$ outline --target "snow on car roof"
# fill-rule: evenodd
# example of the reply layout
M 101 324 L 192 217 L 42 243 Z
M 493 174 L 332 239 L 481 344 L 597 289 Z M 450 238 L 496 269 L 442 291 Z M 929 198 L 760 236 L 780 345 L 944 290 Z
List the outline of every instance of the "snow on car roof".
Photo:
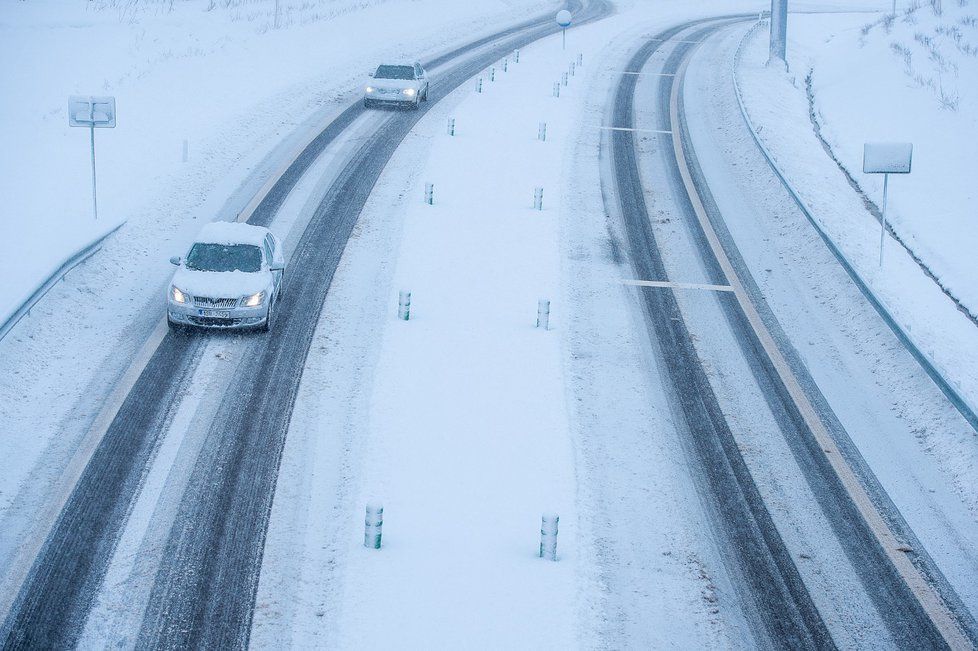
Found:
M 269 231 L 265 228 L 237 222 L 226 222 L 220 221 L 205 225 L 195 241 L 198 242 L 220 244 L 251 244 L 257 246 L 262 246 L 264 238 Z

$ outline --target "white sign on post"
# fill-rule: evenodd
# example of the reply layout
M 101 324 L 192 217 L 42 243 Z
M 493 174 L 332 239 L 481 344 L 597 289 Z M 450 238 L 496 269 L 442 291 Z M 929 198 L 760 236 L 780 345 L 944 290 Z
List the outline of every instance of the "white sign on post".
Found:
M 114 128 L 116 124 L 116 115 L 115 98 L 110 96 L 99 97 L 87 96 L 68 96 L 68 121 L 70 127 L 86 127 L 90 129 L 93 207 L 93 216 L 97 220 L 96 166 L 95 157 L 95 145 L 94 132 L 95 128 Z
M 562 49 L 566 49 L 566 28 L 572 23 L 572 13 L 565 9 L 559 11 L 556 15 L 556 22 L 562 29 Z
M 884 174 L 883 199 L 881 221 L 880 253 L 879 260 L 880 268 L 883 263 L 883 255 L 886 226 L 886 214 L 889 174 L 907 174 L 911 172 L 913 143 L 897 142 L 888 143 L 864 143 L 864 151 L 863 172 L 869 174 Z

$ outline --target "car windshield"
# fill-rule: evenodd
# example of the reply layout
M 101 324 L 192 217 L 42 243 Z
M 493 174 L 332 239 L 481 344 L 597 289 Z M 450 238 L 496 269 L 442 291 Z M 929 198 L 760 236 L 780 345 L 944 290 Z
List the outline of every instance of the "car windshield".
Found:
M 380 65 L 375 74 L 375 78 L 385 79 L 414 80 L 414 70 L 413 66 L 401 65 Z
M 261 270 L 261 250 L 258 246 L 243 244 L 229 244 L 195 243 L 187 256 L 186 268 L 197 271 L 223 272 L 240 271 L 253 273 Z

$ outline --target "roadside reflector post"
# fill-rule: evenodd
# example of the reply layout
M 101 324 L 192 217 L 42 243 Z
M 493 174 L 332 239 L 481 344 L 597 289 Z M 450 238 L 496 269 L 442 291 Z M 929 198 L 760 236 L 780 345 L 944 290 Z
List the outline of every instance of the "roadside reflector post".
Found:
M 495 78 L 495 68 L 491 66 L 489 73 L 489 78 L 490 82 L 494 82 Z
M 559 82 L 555 82 L 553 86 L 553 97 L 559 98 L 560 96 L 560 86 Z
M 571 76 L 575 76 L 575 67 L 576 67 L 574 62 L 571 62 L 569 66 L 569 71 Z
M 556 550 L 559 518 L 557 514 L 545 514 L 542 516 L 540 548 L 539 557 L 548 560 L 553 561 L 557 560 Z
M 433 184 L 428 182 L 425 186 L 424 202 L 429 205 L 433 205 Z M 452 125 L 452 136 L 454 133 L 454 128 Z
M 568 75 L 565 71 L 565 73 L 562 73 L 562 84 L 565 86 L 569 85 L 568 84 Z
M 538 187 L 534 189 L 534 209 L 538 210 L 542 210 L 543 198 L 543 187 Z
M 398 319 L 408 321 L 410 317 L 411 297 L 411 291 L 402 290 L 399 292 L 398 315 Z
M 369 549 L 380 549 L 382 544 L 383 505 L 371 503 L 366 505 L 364 542 L 364 546 Z
M 583 55 L 584 54 L 580 53 L 577 56 L 577 63 L 578 67 L 583 67 Z
M 449 136 L 455 136 L 455 118 L 451 117 L 448 120 L 448 124 L 447 131 Z
M 547 122 L 540 122 L 538 128 L 538 140 L 542 141 L 546 141 L 547 126 Z
M 483 81 L 481 77 L 479 77 L 477 81 L 476 89 L 477 93 L 482 93 Z
M 536 325 L 537 328 L 541 328 L 545 330 L 549 330 L 550 301 L 547 299 L 538 299 L 538 311 Z
M 508 58 L 504 58 L 502 66 L 503 72 L 508 72 Z
M 520 59 L 520 51 L 521 50 L 518 49 L 514 50 L 514 62 L 518 64 Z

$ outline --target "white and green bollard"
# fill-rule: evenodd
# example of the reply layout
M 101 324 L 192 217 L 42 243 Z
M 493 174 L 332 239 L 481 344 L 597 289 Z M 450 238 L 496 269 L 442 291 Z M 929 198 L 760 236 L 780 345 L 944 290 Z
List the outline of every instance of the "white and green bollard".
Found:
M 410 317 L 411 297 L 411 291 L 402 290 L 399 292 L 398 315 L 398 319 L 407 321 Z
M 542 517 L 540 547 L 539 557 L 552 561 L 557 561 L 557 539 L 559 518 L 557 514 L 544 514 Z
M 536 328 L 541 328 L 545 330 L 549 330 L 550 301 L 547 299 L 538 299 L 538 311 L 536 323 Z
M 540 122 L 538 126 L 538 140 L 542 141 L 546 141 L 547 127 L 547 122 Z
M 542 210 L 543 200 L 543 187 L 538 187 L 534 189 L 534 209 L 538 210 Z
M 425 186 L 424 202 L 429 205 L 433 205 L 433 184 L 428 182 Z
M 382 544 L 383 505 L 371 503 L 366 506 L 365 525 L 364 542 L 364 546 L 369 549 L 380 549 Z

